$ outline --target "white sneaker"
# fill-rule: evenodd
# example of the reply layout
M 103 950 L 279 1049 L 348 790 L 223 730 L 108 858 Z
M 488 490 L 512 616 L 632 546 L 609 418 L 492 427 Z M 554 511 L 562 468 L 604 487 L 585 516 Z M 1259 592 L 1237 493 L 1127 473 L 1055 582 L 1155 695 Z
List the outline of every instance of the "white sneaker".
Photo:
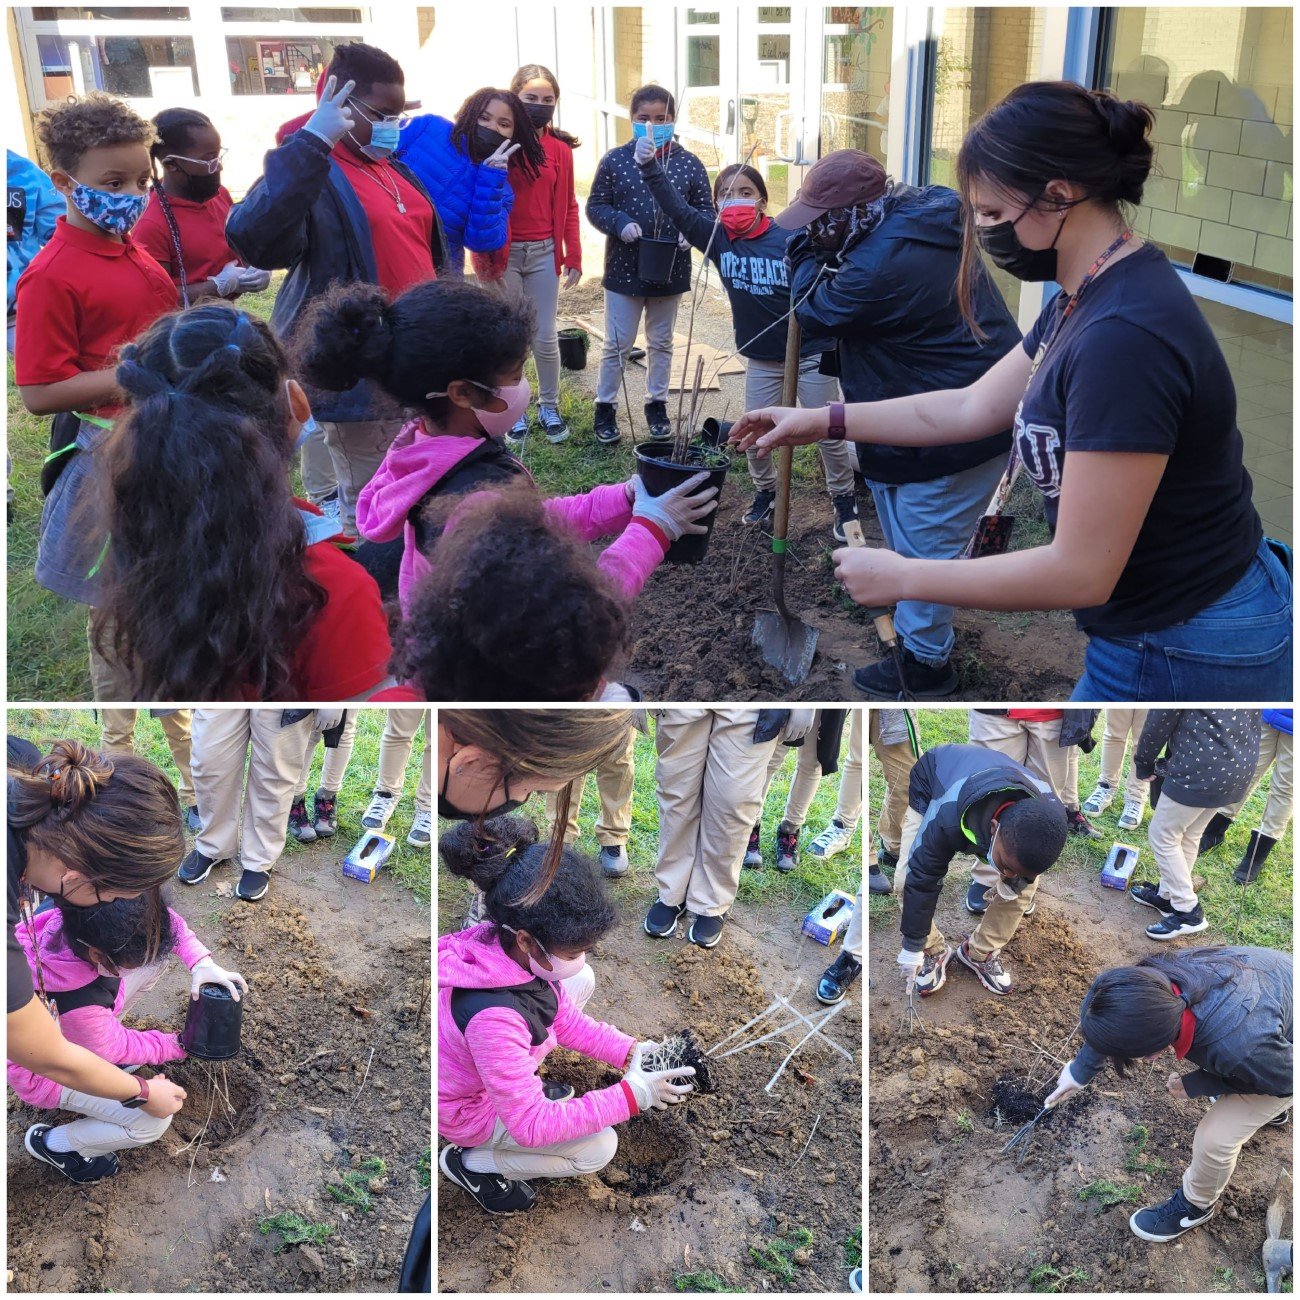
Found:
M 381 791 L 376 791 L 362 818 L 362 825 L 369 830 L 383 830 L 390 819 L 397 804 L 397 796 Z
M 427 810 L 418 810 L 415 814 L 412 825 L 407 837 L 407 843 L 418 848 L 428 847 L 431 843 L 432 821 L 431 812 Z
M 317 503 L 318 507 L 322 513 L 336 521 L 340 521 L 340 499 L 337 493 Z
M 832 857 L 848 848 L 852 838 L 852 831 L 844 827 L 837 819 L 832 819 L 828 826 L 809 843 L 807 850 L 812 856 L 825 859 Z
M 1111 805 L 1115 796 L 1114 789 L 1107 783 L 1099 780 L 1094 789 L 1082 806 L 1082 812 L 1087 816 L 1095 816 L 1107 810 Z
M 1128 831 L 1138 829 L 1141 825 L 1146 808 L 1145 801 L 1130 801 L 1126 800 L 1123 811 L 1118 820 L 1117 824 L 1120 829 Z

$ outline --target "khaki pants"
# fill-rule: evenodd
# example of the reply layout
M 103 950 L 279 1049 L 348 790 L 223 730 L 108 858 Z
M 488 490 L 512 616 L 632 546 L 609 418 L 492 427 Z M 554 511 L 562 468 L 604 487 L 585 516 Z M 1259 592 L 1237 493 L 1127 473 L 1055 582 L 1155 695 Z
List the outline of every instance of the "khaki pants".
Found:
M 908 809 L 910 773 L 917 760 L 910 744 L 906 742 L 889 745 L 882 744 L 879 737 L 879 722 L 874 709 L 869 717 L 869 737 L 872 749 L 883 769 L 885 792 L 877 830 L 881 842 L 887 850 L 899 856 L 901 868 L 905 855 L 901 850 L 901 836 L 904 816 Z M 868 837 L 868 866 L 875 866 L 877 861 L 875 837 Z M 896 877 L 895 892 L 899 892 L 902 886 Z
M 288 814 L 302 770 L 303 753 L 314 722 L 314 713 L 289 726 L 281 726 L 282 711 L 278 706 L 246 709 L 196 709 L 193 716 L 192 769 L 202 827 L 194 842 L 200 853 L 216 862 L 238 857 L 245 869 L 266 872 L 274 866 L 285 845 Z
M 1039 881 L 1035 879 L 1011 901 L 1001 898 L 994 888 L 987 909 L 970 937 L 970 953 L 977 961 L 999 953 L 1014 936 L 1025 913 L 1033 903 Z M 905 886 L 910 853 L 922 821 L 922 815 L 909 807 L 904 818 L 899 855 L 899 863 L 894 880 L 894 892 L 901 893 Z M 973 880 L 986 886 L 995 887 L 999 878 L 996 870 L 986 863 L 978 860 L 972 872 Z M 943 935 L 933 920 L 925 945 L 925 952 L 936 952 L 946 943 Z
M 423 708 L 389 708 L 381 741 L 376 788 L 400 797 L 404 786 L 406 766 L 409 760 L 415 736 L 421 725 L 425 723 L 425 742 L 422 758 L 422 771 L 415 795 L 415 808 L 417 812 L 430 812 L 432 803 L 431 753 L 428 742 L 429 732 L 429 712 Z
M 1192 871 L 1197 859 L 1202 832 L 1214 814 L 1214 808 L 1194 808 L 1179 803 L 1163 791 L 1148 827 L 1148 839 L 1159 873 L 1159 893 L 1181 912 L 1191 911 L 1197 906 L 1198 900 L 1192 881 Z
M 843 942 L 843 950 L 851 955 L 861 964 L 863 956 L 862 933 L 863 894 L 860 886 L 855 897 L 853 916 Z
M 130 702 L 136 695 L 130 673 L 122 666 L 105 658 L 94 646 L 89 616 L 87 626 L 87 641 L 89 656 L 89 668 L 93 699 L 97 702 L 109 701 Z
M 196 800 L 191 768 L 191 710 L 179 709 L 165 712 L 158 718 L 179 773 L 178 795 L 183 809 L 194 807 Z M 111 752 L 134 753 L 134 730 L 138 709 L 103 709 L 101 713 L 102 721 L 102 742 L 105 750 Z
M 1104 726 L 1100 762 L 1100 779 L 1113 790 L 1119 790 L 1126 749 L 1131 738 L 1135 749 L 1146 721 L 1148 709 L 1107 708 L 1104 713 Z M 1139 779 L 1134 763 L 1130 763 L 1130 770 L 1125 792 L 1126 802 L 1145 807 L 1149 799 L 1150 782 Z
M 686 906 L 696 917 L 723 915 L 734 901 L 749 833 L 759 817 L 766 773 L 777 739 L 755 745 L 753 738 L 757 709 L 665 709 L 656 712 L 656 777 L 659 811 L 660 847 L 655 873 L 661 902 L 674 907 Z
M 354 531 L 356 502 L 360 491 L 375 475 L 390 445 L 402 428 L 403 420 L 378 420 L 373 421 L 339 422 L 320 421 L 326 447 L 329 452 L 338 486 L 341 521 L 348 531 Z
M 1199 1123 L 1194 1138 L 1192 1160 L 1183 1177 L 1183 1194 L 1193 1205 L 1206 1210 L 1215 1203 L 1232 1178 L 1242 1146 L 1264 1125 L 1290 1107 L 1294 1098 L 1249 1094 L 1225 1094 L 1214 1103 Z M 1165 803 L 1162 795 L 1157 811 Z
M 1265 725 L 1262 730 L 1260 751 L 1257 768 L 1248 793 L 1237 804 L 1219 810 L 1234 820 L 1269 768 L 1273 766 L 1273 775 L 1263 816 L 1259 828 L 1260 834 L 1276 840 L 1284 835 L 1292 817 L 1293 807 L 1293 736 Z
M 502 1122 L 498 1119 L 493 1133 L 486 1143 L 465 1152 L 464 1159 L 468 1168 L 476 1172 L 488 1172 L 478 1167 L 481 1163 L 490 1164 L 491 1169 L 508 1179 L 517 1180 L 571 1177 L 594 1174 L 608 1165 L 617 1151 L 618 1138 L 613 1126 L 606 1127 L 591 1135 L 540 1147 L 523 1147 L 508 1135 Z
M 602 848 L 626 846 L 630 837 L 634 783 L 635 728 L 629 727 L 627 743 L 623 753 L 607 764 L 594 770 L 601 810 L 595 828 L 595 838 Z M 564 830 L 565 844 L 576 843 L 580 835 L 579 819 L 580 807 L 586 780 L 585 776 L 572 782 L 568 817 Z M 554 791 L 544 794 L 547 818 L 553 823 L 558 810 L 558 796 Z
M 969 716 L 969 742 L 1006 754 L 1023 765 L 1032 773 L 1049 784 L 1068 810 L 1077 810 L 1079 806 L 1077 791 L 1077 747 L 1061 748 L 1058 743 L 1061 726 L 1060 720 L 1042 721 L 1025 721 L 971 710 Z M 1071 755 L 1074 756 L 1074 772 L 1071 778 Z
M 318 784 L 318 791 L 330 795 L 338 795 L 354 748 L 358 713 L 356 709 L 349 709 L 338 744 L 335 748 L 324 747 L 321 773 Z M 305 740 L 301 771 L 295 793 L 296 798 L 305 798 L 312 763 L 317 745 L 323 745 L 324 735 L 313 728 L 308 733 Z
M 848 753 L 842 768 L 835 818 L 847 829 L 855 829 L 861 816 L 864 794 L 863 769 L 863 708 L 850 709 Z

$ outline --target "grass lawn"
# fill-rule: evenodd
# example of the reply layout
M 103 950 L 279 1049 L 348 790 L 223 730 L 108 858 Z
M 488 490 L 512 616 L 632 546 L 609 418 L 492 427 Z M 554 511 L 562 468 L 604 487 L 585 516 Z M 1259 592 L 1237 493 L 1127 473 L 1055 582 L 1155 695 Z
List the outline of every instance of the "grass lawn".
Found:
M 360 815 L 370 800 L 378 772 L 379 747 L 385 720 L 384 709 L 361 709 L 355 737 L 355 745 L 339 795 L 339 862 L 361 833 Z M 431 895 L 431 853 L 406 844 L 414 812 L 413 795 L 420 779 L 424 732 L 417 733 L 406 768 L 403 794 L 385 831 L 398 841 L 385 869 L 420 901 L 427 904 Z M 32 740 L 44 750 L 48 741 L 69 738 L 98 748 L 102 733 L 97 709 L 17 708 L 9 710 L 9 732 Z M 180 778 L 159 721 L 141 709 L 135 725 L 135 751 L 158 766 L 176 783 Z M 309 796 L 317 789 L 325 747 L 317 744 L 306 788 Z M 308 849 L 289 836 L 283 853 L 289 857 Z
M 1252 829 L 1258 828 L 1272 779 L 1271 769 L 1255 790 L 1230 829 L 1223 845 L 1198 860 L 1194 875 L 1205 880 L 1198 892 L 1210 928 L 1195 939 L 1197 943 L 1255 945 L 1288 951 L 1293 949 L 1293 831 L 1290 826 L 1271 854 L 1265 869 L 1253 885 L 1246 889 L 1233 883 L 1232 873 L 1246 849 Z M 1071 836 L 1053 873 L 1064 871 L 1097 880 L 1111 844 L 1117 840 L 1138 846 L 1141 857 L 1136 876 L 1154 880 L 1156 874 L 1146 836 L 1150 813 L 1138 831 L 1120 832 L 1116 823 L 1124 804 L 1121 796 L 1105 814 L 1090 819 L 1104 834 L 1096 842 Z M 965 743 L 968 738 L 968 713 L 964 710 L 919 709 L 915 713 L 922 750 L 944 743 Z M 1092 753 L 1080 755 L 1079 791 L 1081 800 L 1086 800 L 1099 774 L 1103 719 L 1099 717 L 1093 733 L 1098 742 Z M 884 787 L 882 769 L 873 754 L 869 756 L 868 783 L 873 834 L 883 800 Z M 895 925 L 902 905 L 899 895 L 870 897 L 871 922 Z M 1127 777 L 1132 751 L 1122 769 Z

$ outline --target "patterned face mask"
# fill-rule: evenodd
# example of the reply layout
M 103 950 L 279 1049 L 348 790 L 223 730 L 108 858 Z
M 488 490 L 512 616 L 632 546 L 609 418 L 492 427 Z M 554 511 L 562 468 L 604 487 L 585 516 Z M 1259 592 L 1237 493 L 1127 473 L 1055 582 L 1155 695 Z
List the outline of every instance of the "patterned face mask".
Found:
M 100 228 L 110 233 L 124 235 L 130 231 L 142 216 L 148 203 L 148 196 L 102 191 L 77 182 L 70 196 L 75 208 L 86 218 Z

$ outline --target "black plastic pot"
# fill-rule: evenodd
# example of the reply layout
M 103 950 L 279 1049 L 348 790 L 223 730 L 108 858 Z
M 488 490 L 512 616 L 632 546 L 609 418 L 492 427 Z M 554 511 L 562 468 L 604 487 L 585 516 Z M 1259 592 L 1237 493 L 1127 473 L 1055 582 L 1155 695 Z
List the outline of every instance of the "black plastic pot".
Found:
M 673 265 L 678 246 L 676 237 L 665 239 L 642 236 L 638 242 L 638 275 L 641 280 L 652 283 L 661 283 L 669 281 L 672 277 Z
M 720 447 L 726 443 L 734 424 L 732 421 L 720 421 L 710 416 L 702 422 L 702 441 L 714 447 Z
M 226 986 L 215 984 L 203 984 L 198 999 L 190 1001 L 185 1025 L 180 1035 L 180 1043 L 189 1056 L 207 1060 L 226 1060 L 239 1054 L 243 1001 L 236 1001 Z
M 575 327 L 558 330 L 558 340 L 561 365 L 567 370 L 576 371 L 585 370 L 588 358 L 589 336 L 585 330 Z
M 717 486 L 720 495 L 731 461 L 723 456 L 725 464 L 715 467 L 707 467 L 699 463 L 683 464 L 674 461 L 672 439 L 656 439 L 636 444 L 637 471 L 651 496 L 659 496 L 702 472 L 708 472 L 707 486 Z M 685 535 L 672 543 L 665 556 L 666 562 L 695 564 L 704 558 L 718 513 L 717 508 L 704 518 L 706 533 Z

